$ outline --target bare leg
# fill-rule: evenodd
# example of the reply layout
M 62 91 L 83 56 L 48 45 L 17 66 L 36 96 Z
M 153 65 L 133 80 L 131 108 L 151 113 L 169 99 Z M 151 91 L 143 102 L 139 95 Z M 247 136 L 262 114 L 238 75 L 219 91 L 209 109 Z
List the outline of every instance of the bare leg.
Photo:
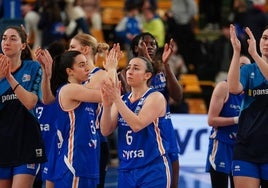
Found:
M 260 180 L 256 178 L 249 177 L 239 176 L 234 176 L 233 179 L 234 177 L 234 182 L 235 188 L 259 188 L 260 186 Z
M 54 183 L 48 180 L 46 180 L 46 188 L 54 188 Z
M 12 187 L 13 188 L 32 188 L 34 182 L 35 176 L 27 174 L 20 174 L 13 176 Z
M 11 188 L 11 183 L 12 183 L 11 179 L 1 179 L 0 182 L 0 187 L 3 188 Z

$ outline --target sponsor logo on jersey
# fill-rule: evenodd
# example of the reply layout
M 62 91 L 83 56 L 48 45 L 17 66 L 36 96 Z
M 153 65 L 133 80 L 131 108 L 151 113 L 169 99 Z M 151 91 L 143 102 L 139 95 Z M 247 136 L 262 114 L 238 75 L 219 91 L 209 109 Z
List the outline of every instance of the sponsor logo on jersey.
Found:
M 11 94 L 7 95 L 3 95 L 1 99 L 2 103 L 4 103 L 4 102 L 13 100 L 17 99 L 17 96 L 14 94 Z
M 123 157 L 127 159 L 127 160 L 135 158 L 143 158 L 144 156 L 144 150 L 131 150 L 129 151 L 123 150 Z
M 26 82 L 31 80 L 31 75 L 27 74 L 24 74 L 22 78 L 22 82 Z

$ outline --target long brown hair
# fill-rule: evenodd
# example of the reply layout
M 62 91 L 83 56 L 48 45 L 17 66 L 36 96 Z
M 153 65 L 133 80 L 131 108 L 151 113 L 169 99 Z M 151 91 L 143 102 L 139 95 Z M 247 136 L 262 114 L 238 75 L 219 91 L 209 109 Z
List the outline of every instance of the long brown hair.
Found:
M 21 42 L 26 44 L 26 46 L 22 51 L 21 56 L 21 60 L 31 60 L 33 59 L 32 52 L 32 51 L 28 43 L 28 36 L 25 30 L 22 26 L 10 26 L 6 28 L 3 33 L 8 29 L 12 29 L 16 30 L 19 35 L 19 36 L 21 40 Z

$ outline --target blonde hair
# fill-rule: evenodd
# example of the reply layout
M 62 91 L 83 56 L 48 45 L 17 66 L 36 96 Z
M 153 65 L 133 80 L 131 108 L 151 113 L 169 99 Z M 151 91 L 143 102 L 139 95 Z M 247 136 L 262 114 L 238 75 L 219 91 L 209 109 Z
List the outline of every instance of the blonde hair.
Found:
M 109 49 L 109 45 L 106 43 L 99 43 L 96 38 L 91 35 L 84 33 L 79 33 L 72 38 L 80 42 L 82 46 L 87 46 L 91 47 L 92 51 L 94 56 L 98 53 L 102 54 L 103 53 Z

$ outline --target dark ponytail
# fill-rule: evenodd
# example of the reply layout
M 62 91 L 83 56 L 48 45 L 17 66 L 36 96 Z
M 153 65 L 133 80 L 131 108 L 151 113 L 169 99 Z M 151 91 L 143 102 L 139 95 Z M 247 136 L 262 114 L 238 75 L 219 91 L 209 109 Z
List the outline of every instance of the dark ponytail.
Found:
M 56 56 L 54 59 L 52 70 L 51 85 L 51 90 L 54 96 L 56 96 L 56 93 L 59 88 L 60 87 L 67 83 L 68 83 L 68 75 L 66 71 L 67 68 L 73 68 L 73 64 L 75 63 L 75 57 L 81 54 L 81 52 L 77 51 L 67 51 L 61 55 Z

